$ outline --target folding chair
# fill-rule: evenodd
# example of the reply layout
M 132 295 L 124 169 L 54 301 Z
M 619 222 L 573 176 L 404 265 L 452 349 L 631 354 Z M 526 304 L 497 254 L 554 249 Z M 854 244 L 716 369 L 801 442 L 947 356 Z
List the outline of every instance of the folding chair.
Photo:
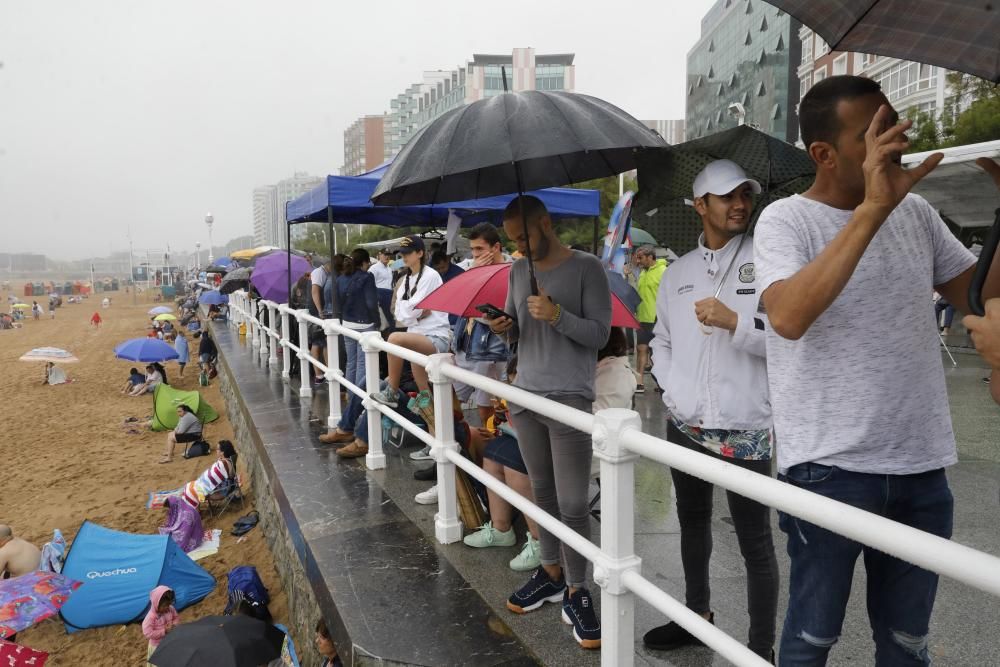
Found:
M 241 479 L 239 475 L 234 478 L 227 479 L 219 489 L 206 497 L 206 502 L 208 506 L 210 515 L 217 517 L 221 516 L 229 507 L 233 502 L 238 502 L 241 510 L 245 509 L 245 497 L 241 487 Z

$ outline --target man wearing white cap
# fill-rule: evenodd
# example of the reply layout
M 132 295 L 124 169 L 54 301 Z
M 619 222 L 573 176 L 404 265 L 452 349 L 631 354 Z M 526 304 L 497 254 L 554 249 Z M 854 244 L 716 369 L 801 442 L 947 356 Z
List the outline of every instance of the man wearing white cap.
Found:
M 656 301 L 657 320 L 651 345 L 654 376 L 664 391 L 663 400 L 668 410 L 667 437 L 673 443 L 763 475 L 770 475 L 773 437 L 765 358 L 765 316 L 758 311 L 759 296 L 753 261 L 753 242 L 744 238 L 752 209 L 752 195 L 761 193 L 760 185 L 746 175 L 742 168 L 730 160 L 717 160 L 707 165 L 694 180 L 693 205 L 704 225 L 698 247 L 670 265 L 664 273 Z M 768 507 L 728 491 L 728 504 L 747 571 L 750 650 L 767 659 L 773 659 L 778 585 L 778 575 Z M 681 532 L 681 552 L 686 584 L 686 606 L 714 623 L 710 603 L 709 572 L 713 484 L 672 468 Z M 646 632 L 643 642 L 648 649 L 667 650 L 701 642 L 679 625 L 672 622 Z

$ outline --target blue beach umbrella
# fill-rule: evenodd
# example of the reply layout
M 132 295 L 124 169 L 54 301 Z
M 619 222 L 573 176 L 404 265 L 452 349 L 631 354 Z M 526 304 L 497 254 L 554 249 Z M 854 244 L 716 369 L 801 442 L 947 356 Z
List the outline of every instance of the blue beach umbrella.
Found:
M 178 354 L 172 346 L 159 339 L 145 337 L 128 340 L 116 346 L 114 351 L 116 358 L 148 363 L 165 361 L 178 358 Z
M 199 298 L 199 304 L 215 305 L 219 305 L 228 303 L 229 299 L 227 295 L 223 295 L 217 290 L 211 290 L 202 293 Z

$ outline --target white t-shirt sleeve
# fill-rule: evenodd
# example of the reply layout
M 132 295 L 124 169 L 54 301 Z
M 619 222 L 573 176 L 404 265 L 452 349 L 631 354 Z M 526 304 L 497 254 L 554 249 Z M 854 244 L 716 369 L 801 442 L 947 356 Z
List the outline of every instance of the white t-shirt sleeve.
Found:
M 325 283 L 326 279 L 326 270 L 322 267 L 316 267 L 311 273 L 311 284 L 315 286 L 323 287 Z
M 773 283 L 790 278 L 811 261 L 806 244 L 798 232 L 794 221 L 785 213 L 779 202 L 768 206 L 761 214 L 754 229 L 754 258 L 757 281 L 759 290 L 762 295 Z
M 922 198 L 913 195 L 914 200 L 918 202 L 929 229 L 932 241 L 934 257 L 933 282 L 935 286 L 943 285 L 966 271 L 976 263 L 976 258 L 947 227 L 936 210 Z

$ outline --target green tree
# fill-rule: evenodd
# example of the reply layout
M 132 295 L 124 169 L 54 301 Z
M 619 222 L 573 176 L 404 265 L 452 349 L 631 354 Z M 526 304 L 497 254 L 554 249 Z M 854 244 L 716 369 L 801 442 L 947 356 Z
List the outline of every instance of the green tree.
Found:
M 600 213 L 597 224 L 598 238 L 598 251 L 602 243 L 612 212 L 619 199 L 619 176 L 611 176 L 579 183 L 571 187 L 583 189 L 595 189 L 600 191 Z M 557 232 L 561 241 L 567 244 L 592 249 L 594 241 L 594 222 L 592 218 L 560 221 L 556 223 Z M 624 191 L 637 191 L 637 185 L 634 176 L 626 175 L 624 186 Z
M 907 115 L 914 120 L 914 130 L 910 132 L 910 152 L 923 152 L 942 148 L 990 141 L 1000 139 L 1000 87 L 988 81 L 967 74 L 952 72 L 947 75 L 947 85 L 952 94 L 946 99 L 940 113 L 936 119 L 926 112 L 917 113 L 913 108 Z

